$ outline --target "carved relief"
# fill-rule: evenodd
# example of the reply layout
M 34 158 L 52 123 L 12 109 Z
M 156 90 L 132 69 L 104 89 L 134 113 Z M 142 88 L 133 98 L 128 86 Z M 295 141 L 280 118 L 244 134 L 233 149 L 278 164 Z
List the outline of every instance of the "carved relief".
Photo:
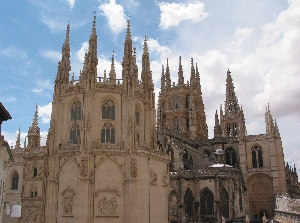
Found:
M 155 171 L 151 170 L 150 173 L 150 184 L 153 185 L 157 185 L 157 174 L 153 172 Z
M 98 203 L 98 215 L 96 216 L 118 216 L 117 212 L 117 208 L 118 204 L 117 203 L 117 199 L 114 197 L 110 199 L 106 199 L 108 198 L 105 196 L 103 197 L 102 197 Z
M 90 131 L 91 131 L 91 117 L 89 113 L 88 115 L 87 126 L 87 130 Z
M 38 163 L 37 166 L 37 176 L 43 176 L 43 168 L 42 164 Z
M 75 191 L 69 187 L 65 188 L 62 193 L 63 199 L 62 198 L 63 210 L 63 216 L 73 216 L 72 211 L 72 209 L 74 201 Z
M 129 116 L 128 123 L 128 132 L 131 132 L 132 130 L 132 121 L 131 116 Z
M 30 197 L 34 197 L 32 198 L 37 197 L 37 184 L 35 183 L 31 183 L 30 186 Z
M 32 165 L 31 164 L 27 164 L 25 172 L 25 176 L 27 177 L 31 177 L 32 175 Z
M 37 219 L 38 213 L 38 212 L 37 208 L 26 208 L 25 215 L 25 223 L 38 223 Z
M 162 186 L 168 186 L 169 184 L 169 176 L 167 172 L 162 178 Z
M 86 157 L 82 157 L 81 162 L 80 169 L 80 173 L 82 177 L 86 177 L 88 174 L 88 161 Z
M 137 176 L 137 166 L 136 159 L 135 158 L 131 158 L 131 176 L 132 178 L 136 178 Z

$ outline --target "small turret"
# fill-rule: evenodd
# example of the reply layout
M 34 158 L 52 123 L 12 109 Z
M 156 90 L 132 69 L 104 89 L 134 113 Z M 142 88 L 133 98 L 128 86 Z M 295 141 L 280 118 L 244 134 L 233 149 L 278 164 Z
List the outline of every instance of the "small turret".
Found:
M 162 65 L 161 81 L 161 92 L 163 92 L 165 88 L 165 78 L 164 69 L 164 65 Z
M 215 139 L 217 137 L 221 137 L 222 133 L 222 131 L 219 121 L 217 110 L 216 109 L 215 118 L 215 122 L 214 131 L 214 135 Z

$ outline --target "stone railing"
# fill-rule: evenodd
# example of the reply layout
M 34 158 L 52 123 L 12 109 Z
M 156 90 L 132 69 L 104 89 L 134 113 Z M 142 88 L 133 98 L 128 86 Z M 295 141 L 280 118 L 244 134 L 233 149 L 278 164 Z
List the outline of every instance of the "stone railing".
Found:
M 277 196 L 276 199 L 276 205 L 274 222 L 279 223 L 296 223 L 300 222 L 300 199 L 292 199 L 288 197 L 284 196 Z

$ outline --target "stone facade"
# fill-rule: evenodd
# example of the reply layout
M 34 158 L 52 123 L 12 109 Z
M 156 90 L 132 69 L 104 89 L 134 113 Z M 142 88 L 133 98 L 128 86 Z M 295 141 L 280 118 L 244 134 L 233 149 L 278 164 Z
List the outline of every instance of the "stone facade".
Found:
M 67 27 L 66 38 L 62 48 L 62 58 L 59 64 L 54 86 L 51 120 L 45 147 L 40 146 L 40 134 L 37 108 L 23 148 L 21 148 L 19 135 L 13 154 L 16 163 L 11 164 L 6 186 L 5 200 L 9 203 L 22 201 L 22 215 L 19 219 L 3 218 L 4 222 L 38 222 L 43 223 L 88 222 L 118 222 L 123 223 L 146 222 L 167 222 L 171 223 L 240 221 L 245 220 L 246 216 L 253 220 L 259 220 L 264 216 L 273 218 L 275 206 L 274 195 L 288 192 L 294 196 L 299 195 L 298 178 L 295 168 L 291 170 L 285 166 L 279 128 L 273 119 L 269 108 L 265 109 L 266 133 L 258 135 L 247 135 L 244 114 L 235 94 L 231 72 L 227 70 L 225 105 L 215 115 L 214 137 L 209 140 L 199 74 L 197 65 L 191 60 L 190 80 L 185 83 L 181 61 L 179 57 L 178 83 L 171 83 L 168 61 L 166 67 L 162 67 L 161 86 L 156 116 L 154 91 L 147 42 L 145 37 L 142 59 L 141 77 L 139 81 L 135 49 L 132 45 L 129 20 L 124 45 L 124 55 L 122 63 L 122 78 L 117 80 L 114 62 L 114 55 L 112 55 L 110 72 L 102 77 L 97 77 L 97 47 L 96 18 L 94 18 L 89 44 L 89 48 L 85 56 L 84 64 L 78 80 L 68 77 L 71 70 L 69 40 L 70 26 Z M 19 176 L 19 187 L 9 190 L 10 179 L 16 171 Z

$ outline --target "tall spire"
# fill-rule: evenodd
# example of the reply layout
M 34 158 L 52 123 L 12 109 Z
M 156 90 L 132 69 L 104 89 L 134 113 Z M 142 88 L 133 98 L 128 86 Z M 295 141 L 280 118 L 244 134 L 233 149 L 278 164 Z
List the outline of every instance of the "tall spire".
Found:
M 165 87 L 165 78 L 164 69 L 164 65 L 162 65 L 161 81 L 161 92 L 164 91 Z
M 278 128 L 277 122 L 276 119 L 274 123 L 274 121 L 269 107 L 269 103 L 266 109 L 265 115 L 266 129 L 266 134 L 269 136 L 275 136 L 280 137 L 279 129 Z
M 168 61 L 168 57 L 167 59 L 166 70 L 165 79 L 166 77 L 166 88 L 171 88 L 171 82 L 170 73 Z
M 214 133 L 214 137 L 220 137 L 222 133 L 222 131 L 219 121 L 217 110 L 216 111 L 215 116 L 215 120 Z
M 184 85 L 184 81 L 183 72 L 181 61 L 181 55 L 179 58 L 179 62 L 178 77 L 178 86 L 180 86 Z
M 124 44 L 124 53 L 122 65 L 123 67 L 123 72 L 126 72 L 124 73 L 123 74 L 123 78 L 124 80 L 124 75 L 128 75 L 128 73 L 130 69 L 130 64 L 132 56 L 132 44 L 131 35 L 130 26 L 130 22 L 131 21 L 127 20 L 127 29 L 126 36 Z
M 96 24 L 96 16 L 94 16 L 93 20 L 92 31 L 89 40 L 89 46 L 88 51 L 85 55 L 84 64 L 82 72 L 80 74 L 80 81 L 85 81 L 87 85 L 88 90 L 89 89 L 93 88 L 94 84 L 96 83 L 97 71 L 98 60 L 97 55 L 97 43 Z
M 152 81 L 152 75 L 150 69 L 150 65 L 149 54 L 148 49 L 146 36 L 145 35 L 143 47 L 142 64 L 142 71 L 141 75 L 142 81 L 144 85 Z
M 28 147 L 30 150 L 37 149 L 39 148 L 40 144 L 40 129 L 38 125 L 38 107 L 36 104 L 36 108 L 32 124 L 29 128 L 27 138 L 28 136 Z
M 190 81 L 190 85 L 193 87 L 195 87 L 196 83 L 194 82 L 196 82 L 195 77 L 195 70 L 193 62 L 193 58 L 191 58 L 191 70 Z
M 114 53 L 112 54 L 111 63 L 111 69 L 109 74 L 110 78 L 110 83 L 115 83 L 116 79 L 115 65 L 114 62 Z
M 69 42 L 70 34 L 70 23 L 69 25 L 68 23 L 66 32 L 66 36 L 62 49 L 62 57 L 61 61 L 59 61 L 58 65 L 58 69 L 56 78 L 56 82 L 61 82 L 65 84 L 67 84 L 69 81 L 69 71 L 71 71 L 70 58 L 70 46 Z
M 17 149 L 21 148 L 20 137 L 20 127 L 18 133 L 18 134 L 15 146 L 15 149 Z
M 235 116 L 237 115 L 240 108 L 239 107 L 238 100 L 235 93 L 234 89 L 233 80 L 231 76 L 231 73 L 228 68 L 227 74 L 226 85 L 226 92 L 225 109 L 225 116 Z

